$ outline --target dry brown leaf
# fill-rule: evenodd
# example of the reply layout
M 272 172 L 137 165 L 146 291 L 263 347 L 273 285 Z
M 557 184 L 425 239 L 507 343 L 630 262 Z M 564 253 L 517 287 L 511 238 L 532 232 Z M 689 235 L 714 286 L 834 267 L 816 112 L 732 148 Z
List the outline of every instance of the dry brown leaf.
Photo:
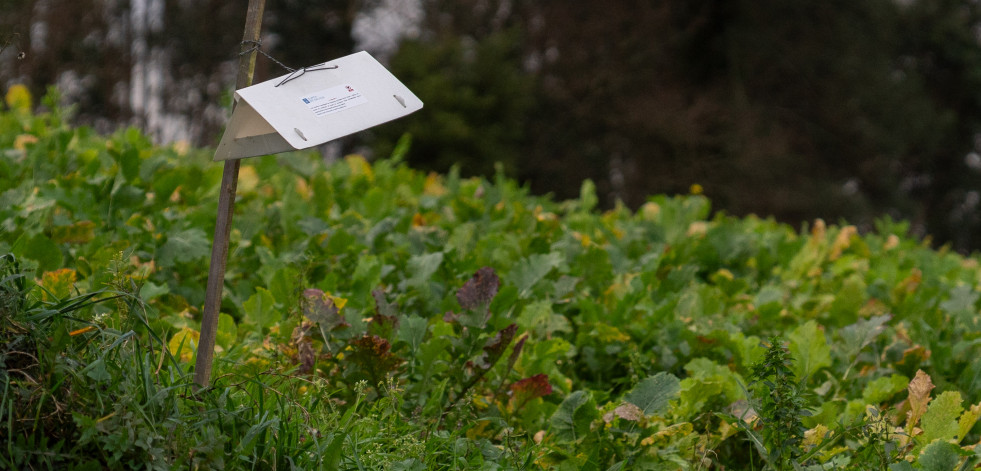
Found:
M 908 385 L 910 411 L 908 413 L 907 428 L 914 427 L 925 412 L 930 401 L 930 393 L 935 386 L 932 382 L 930 376 L 921 370 L 918 370 L 914 378 Z

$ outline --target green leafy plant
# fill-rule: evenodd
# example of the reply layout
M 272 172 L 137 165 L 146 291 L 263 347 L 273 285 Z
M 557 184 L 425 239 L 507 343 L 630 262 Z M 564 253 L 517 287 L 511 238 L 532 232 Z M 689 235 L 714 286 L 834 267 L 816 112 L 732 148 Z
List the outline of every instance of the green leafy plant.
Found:
M 869 232 L 817 221 L 799 231 L 771 220 L 714 215 L 704 195 L 653 196 L 639 208 L 597 209 L 596 185 L 584 181 L 578 198 L 564 202 L 536 196 L 502 174 L 486 179 L 416 172 L 399 159 L 409 141 L 402 138 L 398 155 L 371 163 L 352 155 L 328 165 L 313 152 L 260 157 L 243 162 L 211 386 L 195 392 L 191 385 L 220 172 L 207 150 L 158 145 L 133 128 L 106 136 L 67 124 L 69 114 L 48 97 L 46 112 L 31 113 L 31 98 L 18 92 L 17 104 L 0 111 L 0 439 L 6 467 L 58 468 L 68 464 L 118 470 L 141 463 L 160 468 L 614 469 L 838 469 L 949 469 L 977 463 L 981 344 L 977 336 L 981 262 L 908 238 L 908 223 L 883 219 Z
M 762 360 L 752 367 L 750 388 L 753 392 L 754 404 L 761 428 L 759 432 L 748 427 L 744 428 L 769 467 L 776 470 L 793 469 L 801 466 L 800 459 L 805 453 L 802 446 L 807 428 L 803 424 L 803 418 L 811 415 L 806 407 L 807 403 L 803 393 L 803 388 L 793 371 L 793 364 L 789 350 L 783 344 L 782 340 L 772 336 L 768 341 L 768 346 Z

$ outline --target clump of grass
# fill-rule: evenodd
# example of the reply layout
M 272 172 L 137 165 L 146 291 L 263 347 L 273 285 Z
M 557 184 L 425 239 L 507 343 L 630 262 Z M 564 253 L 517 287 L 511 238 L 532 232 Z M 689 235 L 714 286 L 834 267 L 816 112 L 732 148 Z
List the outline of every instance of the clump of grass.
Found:
M 0 258 L 0 301 L 4 310 L 0 323 L 0 434 L 4 449 L 0 456 L 0 469 L 59 469 L 70 465 L 87 469 L 424 469 L 448 465 L 461 469 L 478 469 L 488 462 L 529 462 L 531 450 L 497 448 L 489 439 L 467 437 L 471 424 L 450 429 L 440 427 L 437 416 L 427 418 L 412 413 L 405 400 L 403 386 L 391 375 L 377 385 L 357 381 L 351 395 L 322 377 L 305 375 L 276 366 L 258 372 L 248 362 L 250 351 L 233 349 L 220 356 L 212 386 L 195 391 L 188 362 L 172 355 L 163 339 L 168 336 L 151 328 L 154 312 L 139 298 L 140 285 L 118 264 L 108 288 L 61 298 L 32 281 L 33 276 L 9 255 Z

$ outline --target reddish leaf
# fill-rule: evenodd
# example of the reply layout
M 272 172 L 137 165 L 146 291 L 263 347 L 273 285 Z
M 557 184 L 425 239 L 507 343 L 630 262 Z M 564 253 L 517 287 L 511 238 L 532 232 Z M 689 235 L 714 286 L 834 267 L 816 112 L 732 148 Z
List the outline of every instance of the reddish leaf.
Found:
M 297 360 L 299 364 L 298 374 L 307 374 L 312 371 L 316 360 L 316 354 L 313 349 L 312 342 L 308 335 L 310 330 L 314 325 L 310 322 L 304 321 L 301 325 L 296 327 L 291 334 L 291 345 L 296 348 Z
M 385 293 L 382 289 L 374 289 L 371 294 L 375 300 L 376 313 L 378 316 L 382 316 L 393 319 L 398 319 L 399 313 L 397 305 L 393 303 L 389 303 L 386 298 Z
M 315 363 L 316 356 L 310 341 L 305 341 L 298 344 L 298 354 L 300 366 L 298 372 L 301 374 L 307 374 L 312 371 Z
M 471 279 L 466 282 L 457 293 L 457 299 L 461 307 L 469 310 L 486 309 L 497 293 L 500 285 L 500 280 L 491 267 L 483 267 L 476 272 Z
M 497 333 L 493 338 L 489 340 L 483 348 L 484 352 L 480 359 L 479 365 L 481 369 L 485 371 L 490 369 L 500 358 L 505 352 L 507 347 L 511 342 L 516 332 L 517 328 L 517 324 L 512 324 Z
M 329 331 L 339 328 L 348 327 L 349 325 L 339 313 L 339 309 L 334 305 L 333 300 L 326 296 L 324 292 L 318 289 L 306 289 L 303 293 L 303 297 L 301 301 L 303 313 L 309 320 L 319 323 L 322 329 Z
M 522 379 L 514 383 L 510 387 L 512 394 L 512 405 L 516 408 L 520 408 L 528 401 L 536 398 L 543 397 L 552 393 L 552 387 L 548 380 L 547 374 L 538 374 L 531 377 Z
M 391 345 L 387 339 L 374 335 L 366 335 L 351 342 L 352 350 L 351 358 L 376 384 L 389 373 L 397 369 L 403 360 L 391 352 Z
M 509 356 L 507 366 L 504 375 L 507 376 L 512 370 L 519 356 L 528 337 L 528 333 L 525 333 L 520 336 L 516 342 L 511 354 Z
M 372 293 L 376 303 L 376 313 L 368 327 L 370 333 L 385 338 L 393 338 L 398 329 L 399 323 L 397 306 L 393 303 L 389 303 L 385 297 L 384 291 L 380 289 L 376 289 Z

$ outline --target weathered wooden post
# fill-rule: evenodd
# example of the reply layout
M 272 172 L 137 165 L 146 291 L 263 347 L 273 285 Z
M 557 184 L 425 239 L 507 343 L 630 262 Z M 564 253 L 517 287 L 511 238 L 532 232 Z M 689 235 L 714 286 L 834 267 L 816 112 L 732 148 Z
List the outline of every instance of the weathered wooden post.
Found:
M 195 383 L 198 388 L 209 386 L 210 380 L 236 191 L 240 159 L 310 148 L 409 114 L 423 108 L 423 103 L 403 84 L 366 52 L 359 52 L 327 62 L 297 69 L 288 68 L 289 74 L 251 86 L 264 4 L 264 0 L 250 0 L 232 116 L 216 149 L 214 160 L 225 160 L 218 206 L 210 269 L 195 368 Z
M 198 387 L 206 387 L 210 381 L 215 343 L 227 260 L 229 241 L 236 196 L 240 160 L 224 161 L 224 166 L 220 190 L 207 287 L 195 368 L 194 381 Z M 236 89 L 248 87 L 252 82 L 259 44 L 265 0 L 250 0 L 248 7 L 236 82 Z

